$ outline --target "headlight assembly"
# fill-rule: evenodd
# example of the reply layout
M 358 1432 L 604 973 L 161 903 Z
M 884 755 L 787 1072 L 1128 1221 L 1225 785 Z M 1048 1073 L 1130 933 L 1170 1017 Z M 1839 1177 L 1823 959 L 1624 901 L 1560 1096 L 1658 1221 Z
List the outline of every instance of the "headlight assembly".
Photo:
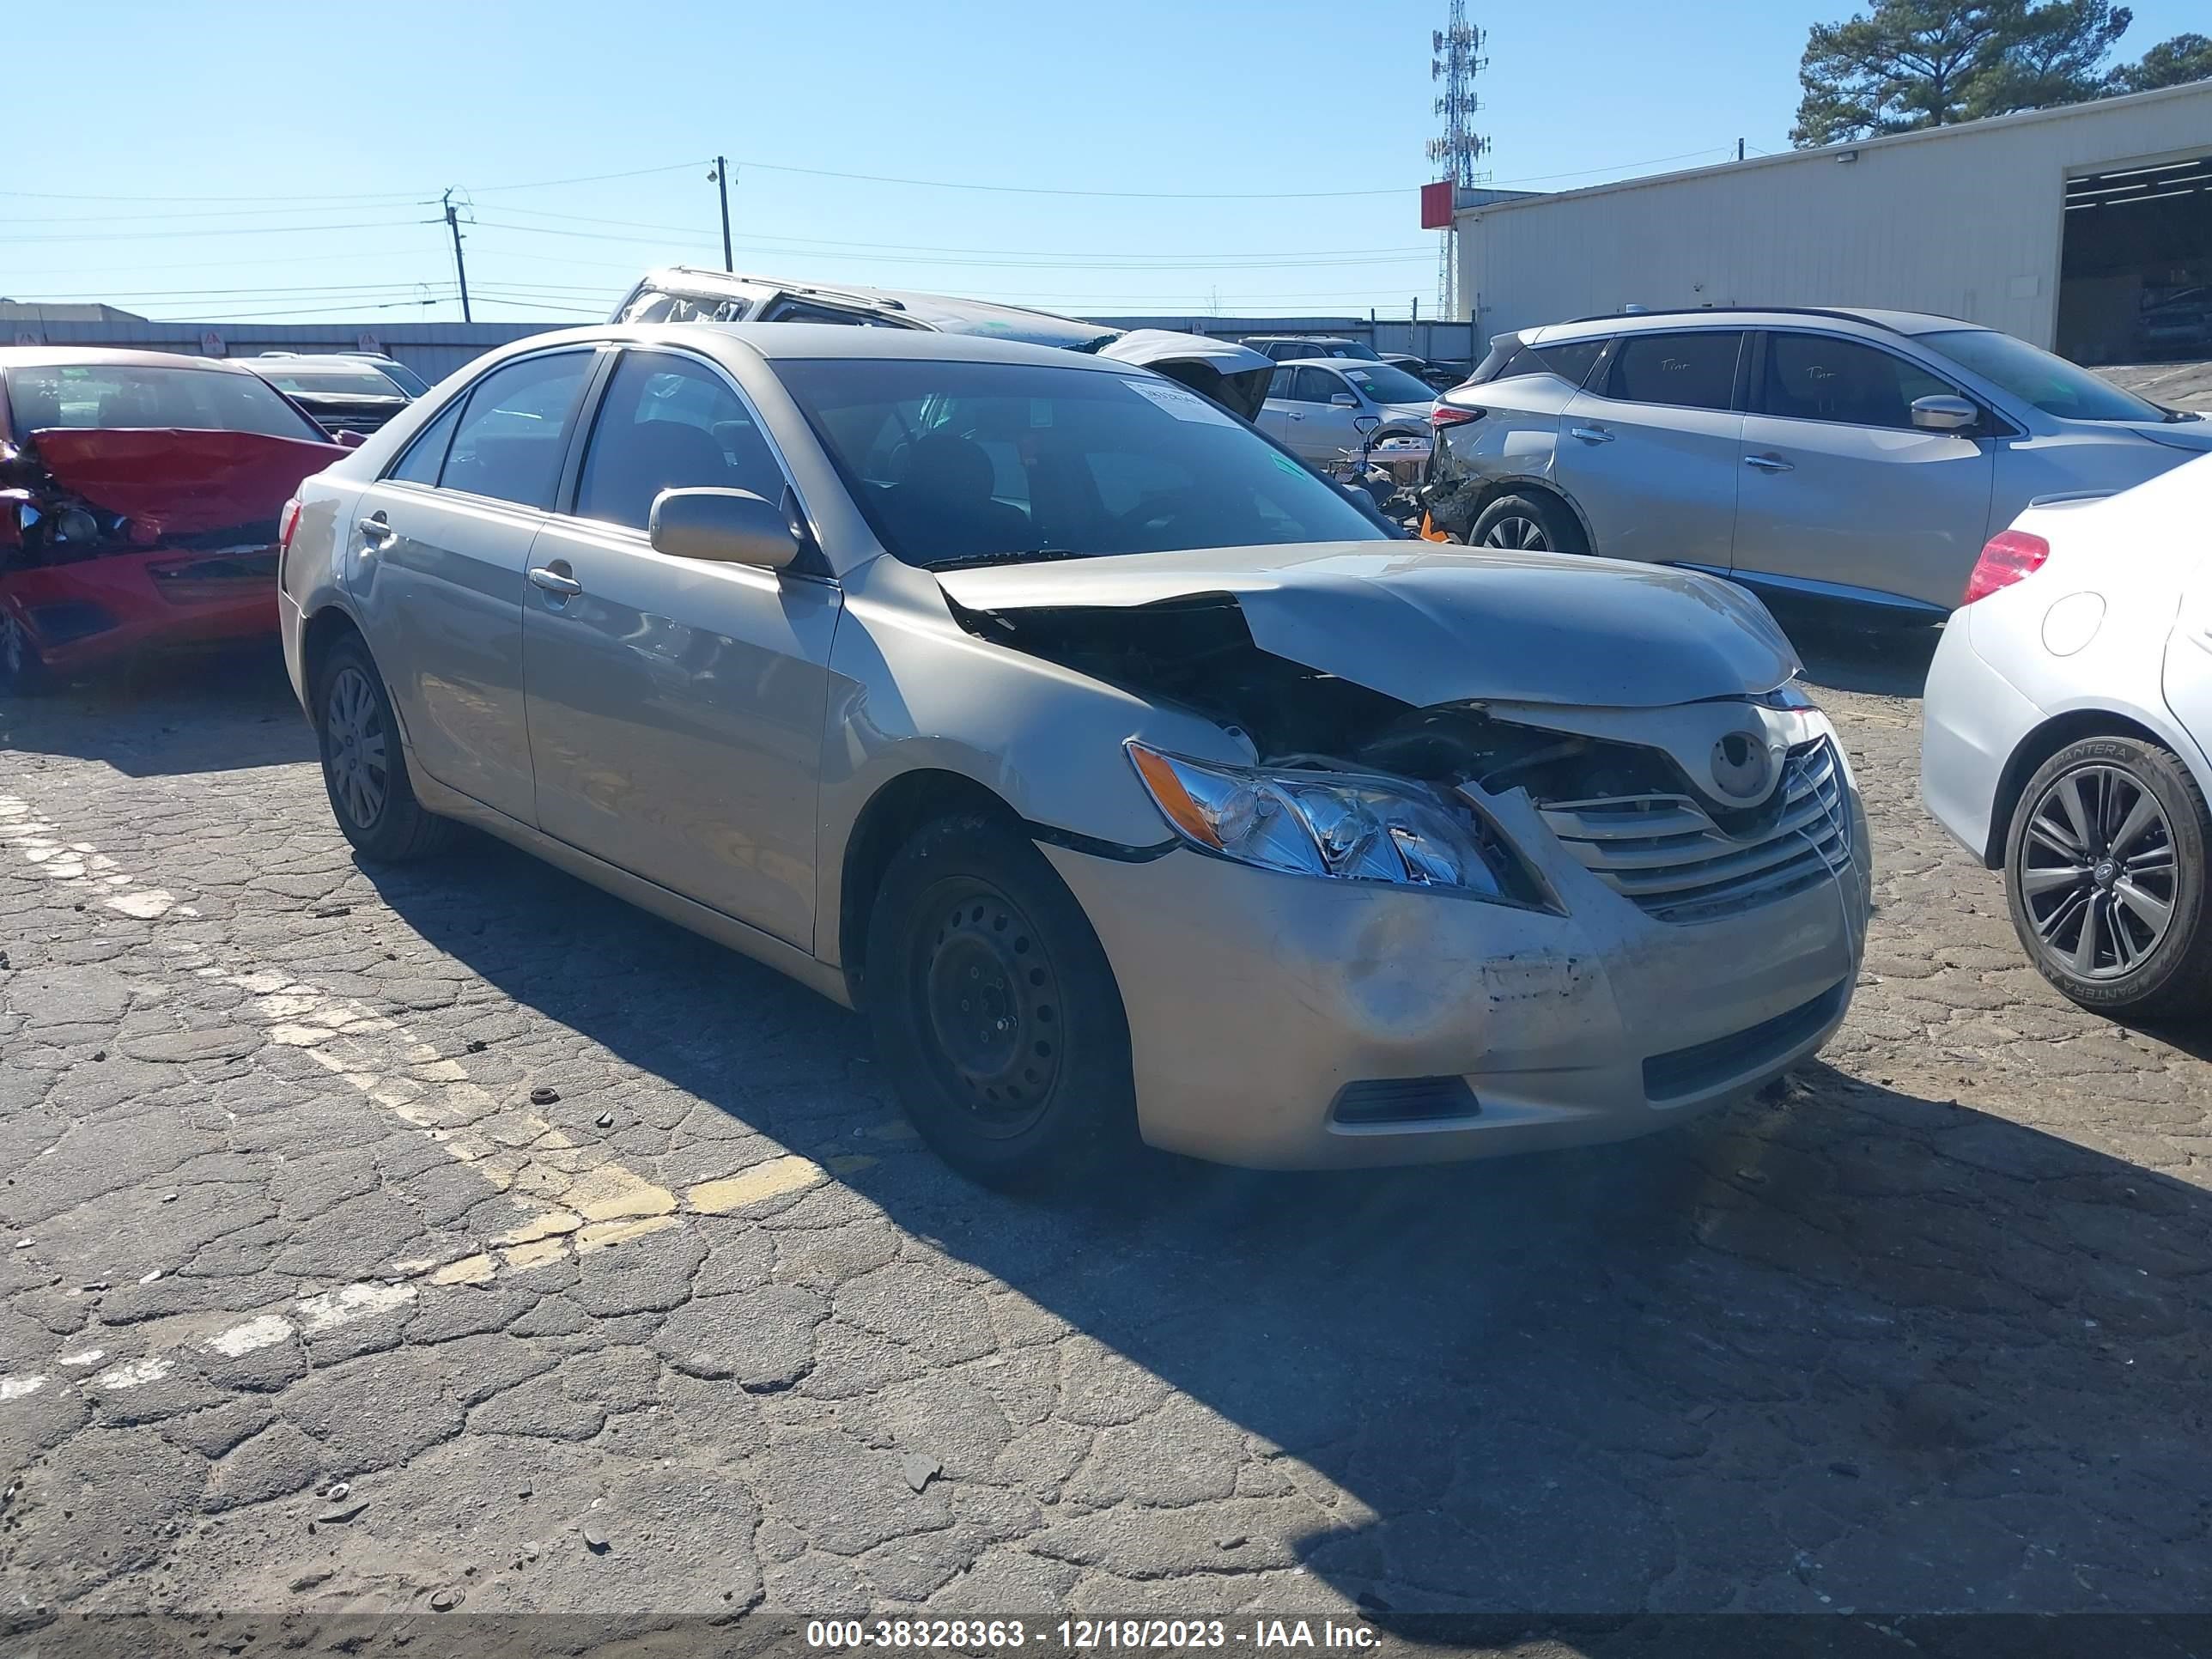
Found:
M 1326 878 L 1450 890 L 1463 895 L 1521 903 L 1538 902 L 1541 896 L 1517 859 L 1476 815 L 1413 781 L 1362 775 L 1266 770 L 1200 762 L 1158 751 L 1132 740 L 1126 745 L 1139 775 L 1166 819 L 1184 839 L 1207 851 L 1264 869 Z

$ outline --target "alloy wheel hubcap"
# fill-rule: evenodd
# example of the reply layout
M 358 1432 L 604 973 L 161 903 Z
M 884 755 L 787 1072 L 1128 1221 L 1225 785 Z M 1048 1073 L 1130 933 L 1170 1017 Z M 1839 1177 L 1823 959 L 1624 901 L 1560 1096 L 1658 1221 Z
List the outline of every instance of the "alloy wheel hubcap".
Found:
M 997 891 L 981 881 L 962 879 L 933 895 L 934 928 L 921 940 L 919 975 L 927 1028 L 943 1078 L 975 1129 L 995 1137 L 1017 1135 L 1035 1123 L 1049 1098 L 1060 1072 L 1061 1002 L 1055 975 L 1027 919 Z
M 1498 520 L 1482 538 L 1482 544 L 1486 546 L 1521 550 L 1549 550 L 1540 526 L 1527 517 L 1514 516 Z
M 2112 764 L 2094 763 L 2070 770 L 2054 781 L 2035 804 L 2028 821 L 2017 878 L 2039 947 L 2049 960 L 2080 979 L 2110 981 L 2125 976 L 2141 965 L 2169 933 L 2178 897 L 2178 863 L 2171 825 L 2154 797 L 2134 774 Z
M 333 794 L 357 829 L 368 830 L 380 819 L 389 790 L 388 748 L 381 711 L 368 678 L 358 667 L 346 666 L 334 677 L 326 700 L 325 724 L 325 761 Z

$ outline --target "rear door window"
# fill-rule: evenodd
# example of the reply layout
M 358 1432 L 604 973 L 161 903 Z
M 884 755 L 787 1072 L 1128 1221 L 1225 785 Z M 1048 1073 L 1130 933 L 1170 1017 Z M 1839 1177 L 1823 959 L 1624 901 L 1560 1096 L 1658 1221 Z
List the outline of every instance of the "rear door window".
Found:
M 1743 335 L 1737 330 L 1629 335 L 1622 339 L 1607 381 L 1606 394 L 1614 400 L 1719 410 L 1731 409 Z
M 1768 335 L 1762 389 L 1763 411 L 1770 416 L 1877 428 L 1912 428 L 1911 405 L 1918 398 L 1954 392 L 1955 389 L 1931 372 L 1871 344 L 1814 334 L 1779 332 Z
M 444 488 L 543 509 L 551 507 L 577 406 L 592 362 L 590 351 L 569 351 L 526 358 L 492 371 L 473 387 L 455 431 L 439 482 Z

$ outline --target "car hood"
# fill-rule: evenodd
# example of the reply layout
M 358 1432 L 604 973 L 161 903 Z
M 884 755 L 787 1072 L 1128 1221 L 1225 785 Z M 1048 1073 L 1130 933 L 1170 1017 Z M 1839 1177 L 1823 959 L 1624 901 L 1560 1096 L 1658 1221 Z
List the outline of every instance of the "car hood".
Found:
M 1355 542 L 1125 556 L 939 572 L 936 579 L 957 606 L 988 616 L 1052 610 L 1130 609 L 1217 594 L 1234 598 L 1258 648 L 1419 707 L 1485 699 L 1584 706 L 1650 707 L 1766 693 L 1788 681 L 1800 667 L 1793 649 L 1761 604 L 1735 585 L 1696 574 L 1589 558 L 1418 544 Z
M 2191 421 L 2127 423 L 2126 429 L 2165 446 L 2194 453 L 2212 453 L 2212 418 L 2200 418 Z
M 240 432 L 144 428 L 48 428 L 33 432 L 30 441 L 40 466 L 56 485 L 92 505 L 170 534 L 189 534 L 275 520 L 298 483 L 349 453 L 337 445 Z

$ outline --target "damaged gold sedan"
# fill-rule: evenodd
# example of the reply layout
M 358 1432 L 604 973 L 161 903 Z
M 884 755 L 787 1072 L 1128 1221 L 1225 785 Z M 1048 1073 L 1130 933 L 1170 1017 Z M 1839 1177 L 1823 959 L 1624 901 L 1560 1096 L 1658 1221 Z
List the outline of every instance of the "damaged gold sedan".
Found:
M 1466 1158 L 1641 1134 L 1753 1090 L 1817 1049 L 1845 1015 L 1869 915 L 1869 836 L 1845 756 L 1764 608 L 1725 581 L 1644 567 L 1394 541 L 1291 454 L 1204 398 L 1133 367 L 975 337 L 781 324 L 607 327 L 531 338 L 489 358 L 303 486 L 283 563 L 283 623 L 294 684 L 318 730 L 338 825 L 368 859 L 426 853 L 451 819 L 471 822 L 865 1012 L 917 1128 L 957 1168 L 994 1183 L 1064 1173 L 1135 1142 L 1253 1166 L 1324 1166 Z

